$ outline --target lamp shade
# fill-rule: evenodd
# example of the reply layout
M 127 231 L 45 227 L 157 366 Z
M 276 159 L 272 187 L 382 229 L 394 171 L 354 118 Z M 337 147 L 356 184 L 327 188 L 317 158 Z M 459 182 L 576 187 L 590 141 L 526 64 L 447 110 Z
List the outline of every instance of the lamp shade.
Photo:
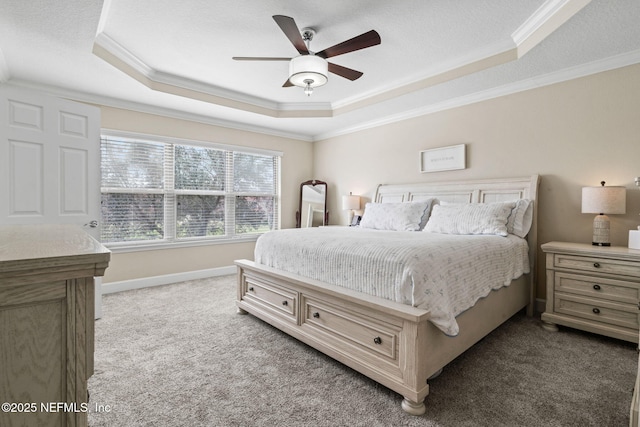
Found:
M 603 181 L 603 185 L 598 187 L 582 187 L 582 213 L 611 214 L 624 214 L 626 211 L 626 187 L 614 186 L 605 187 Z
M 289 80 L 293 85 L 301 87 L 306 87 L 307 83 L 311 88 L 321 86 L 327 83 L 328 79 L 328 62 L 323 58 L 312 55 L 301 55 L 292 59 L 289 64 Z
M 351 195 L 346 196 L 342 196 L 342 209 L 345 210 L 356 210 L 360 209 L 360 197 L 355 195 Z

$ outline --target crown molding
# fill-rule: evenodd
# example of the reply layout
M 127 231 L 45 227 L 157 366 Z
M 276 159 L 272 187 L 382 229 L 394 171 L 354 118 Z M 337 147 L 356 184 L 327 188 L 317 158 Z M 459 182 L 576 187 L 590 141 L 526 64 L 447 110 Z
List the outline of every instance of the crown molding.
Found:
M 529 17 L 509 38 L 448 62 L 420 76 L 400 82 L 396 81 L 378 89 L 332 103 L 279 103 L 198 81 L 159 71 L 150 67 L 107 34 L 105 30 L 111 0 L 107 0 L 104 4 L 93 48 L 93 53 L 118 69 L 151 89 L 245 111 L 277 118 L 298 118 L 329 117 L 350 112 L 401 96 L 518 59 L 538 44 L 592 0 L 548 0 Z
M 11 80 L 10 85 L 38 90 L 47 94 L 86 103 L 156 115 L 226 128 L 257 133 L 307 142 L 312 142 L 349 134 L 417 117 L 435 113 L 528 90 L 542 87 L 640 63 L 640 49 L 631 52 L 607 58 L 582 65 L 565 69 L 479 92 L 366 122 L 353 126 L 346 127 L 336 131 L 313 135 L 277 130 L 270 128 L 215 118 L 207 116 L 108 97 L 74 91 L 62 88 L 36 84 L 31 82 Z
M 348 134 L 435 113 L 476 103 L 512 94 L 555 84 L 640 63 L 640 49 L 634 51 L 606 58 L 589 63 L 530 78 L 509 84 L 474 93 L 392 115 L 383 118 L 361 123 L 355 126 L 346 127 L 337 131 L 315 135 L 313 140 L 318 141 Z
M 296 104 L 295 110 L 291 107 L 283 108 L 282 104 L 239 92 L 230 90 L 172 74 L 158 71 L 149 66 L 106 33 L 102 32 L 96 35 L 93 46 L 92 53 L 131 77 L 153 90 L 159 91 L 237 109 L 273 117 L 330 117 L 332 113 L 329 103 L 314 103 Z
M 445 62 L 421 75 L 405 81 L 397 81 L 380 89 L 334 103 L 335 115 L 342 114 L 405 95 L 443 83 L 499 65 L 512 61 L 516 59 L 516 46 L 510 38 L 484 47 L 468 54 Z
M 419 77 L 410 81 L 398 82 L 379 91 L 365 94 L 358 97 L 344 100 L 334 104 L 336 115 L 390 99 L 474 73 L 519 59 L 567 21 L 592 0 L 548 0 L 531 15 L 509 38 L 484 47 L 468 54 L 443 63 L 438 67 Z
M 209 116 L 141 103 L 99 95 L 76 91 L 60 87 L 40 84 L 21 80 L 11 80 L 10 85 L 39 91 L 49 95 L 94 105 L 121 109 L 161 116 L 231 129 L 256 133 L 309 142 L 313 142 L 313 137 L 304 133 L 291 132 L 229 120 L 219 119 Z
M 511 36 L 513 40 L 518 47 L 518 58 L 522 57 L 529 51 L 541 42 L 554 31 L 560 27 L 567 21 L 583 8 L 591 2 L 591 0 L 548 0 L 535 11 Z
M 150 67 L 127 49 L 104 32 L 98 34 L 94 40 L 93 53 L 97 56 L 108 62 L 116 60 L 127 65 L 127 69 L 117 68 L 129 75 L 138 74 L 137 80 L 144 80 L 146 85 L 152 87 L 162 85 L 173 86 L 190 90 L 213 96 L 237 101 L 241 103 L 252 104 L 259 108 L 275 110 L 277 107 L 277 103 L 261 98 L 248 95 L 244 93 L 233 91 L 199 81 L 156 70 Z

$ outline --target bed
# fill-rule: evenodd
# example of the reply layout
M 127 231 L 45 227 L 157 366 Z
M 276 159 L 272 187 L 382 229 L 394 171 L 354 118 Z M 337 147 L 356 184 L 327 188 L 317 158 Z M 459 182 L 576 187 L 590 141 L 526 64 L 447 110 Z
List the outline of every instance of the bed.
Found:
M 269 242 L 272 235 L 292 233 L 308 233 L 311 239 L 326 239 L 323 247 L 331 246 L 328 241 L 341 242 L 340 235 L 345 235 L 345 241 L 366 251 L 367 242 L 383 234 L 406 242 L 415 241 L 419 244 L 430 234 L 422 231 L 380 231 L 372 232 L 344 227 L 329 227 L 306 231 L 281 230 L 261 237 L 256 247 L 256 261 L 238 260 L 237 305 L 239 313 L 253 315 L 402 395 L 402 408 L 410 414 L 421 415 L 427 410 L 424 401 L 429 391 L 428 379 L 436 375 L 450 362 L 520 310 L 525 309 L 530 316 L 533 312 L 535 273 L 537 222 L 537 192 L 539 177 L 535 175 L 518 178 L 431 183 L 380 185 L 373 199 L 374 207 L 414 207 L 422 203 L 428 203 L 432 224 L 449 209 L 471 204 L 489 206 L 528 201 L 530 223 L 525 236 L 525 264 L 521 272 L 514 270 L 509 272 L 513 277 L 488 291 L 479 291 L 473 298 L 472 307 L 456 306 L 455 315 L 439 313 L 440 302 L 433 306 L 418 296 L 432 291 L 416 291 L 419 285 L 417 279 L 426 263 L 423 259 L 412 264 L 406 261 L 386 277 L 382 267 L 369 276 L 365 285 L 356 283 L 353 278 L 364 276 L 373 269 L 346 262 L 338 277 L 328 268 L 312 269 L 304 266 L 323 259 L 325 253 L 292 247 L 293 253 L 300 252 L 293 263 L 271 261 L 274 252 L 283 252 L 281 258 L 292 259 L 285 249 L 274 251 Z M 470 281 L 468 274 L 460 280 L 471 288 L 483 280 L 479 271 Z M 394 283 L 390 292 L 377 282 L 390 281 L 392 276 L 402 277 L 399 283 Z M 523 240 L 510 234 L 491 238 L 502 242 Z M 416 257 L 419 249 L 406 249 L 408 259 Z M 392 247 L 389 252 L 395 255 L 400 250 Z M 454 277 L 444 269 L 441 276 Z M 435 245 L 440 244 L 441 237 L 435 236 Z M 350 258 L 343 253 L 336 260 Z M 328 265 L 339 263 L 327 258 Z M 351 253 L 357 254 L 356 249 L 346 248 Z

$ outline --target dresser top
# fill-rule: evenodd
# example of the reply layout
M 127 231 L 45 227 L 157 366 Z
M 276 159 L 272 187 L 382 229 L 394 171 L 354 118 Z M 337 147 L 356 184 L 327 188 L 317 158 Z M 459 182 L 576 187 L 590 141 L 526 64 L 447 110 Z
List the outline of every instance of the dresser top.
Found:
M 631 249 L 627 247 L 617 246 L 600 246 L 582 243 L 558 242 L 554 241 L 541 245 L 541 249 L 545 252 L 561 253 L 588 256 L 595 256 L 616 258 L 631 259 L 640 261 L 640 250 L 636 249 Z
M 14 225 L 0 226 L 0 272 L 33 268 L 35 263 L 54 264 L 58 266 L 73 264 L 79 261 L 83 262 L 108 263 L 110 256 L 110 251 L 93 238 L 80 227 L 72 225 L 45 225 Z

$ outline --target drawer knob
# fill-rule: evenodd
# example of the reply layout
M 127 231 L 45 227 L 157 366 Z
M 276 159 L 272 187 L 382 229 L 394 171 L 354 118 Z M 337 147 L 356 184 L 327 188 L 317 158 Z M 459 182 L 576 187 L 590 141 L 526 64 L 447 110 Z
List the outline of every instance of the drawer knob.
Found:
M 254 288 L 252 287 L 251 286 L 248 290 L 252 292 L 254 291 Z
M 319 318 L 320 316 L 321 315 L 317 312 L 314 312 L 312 316 L 314 317 L 312 318 Z
M 597 308 L 593 308 L 592 310 L 594 314 L 600 314 L 600 310 Z
M 288 306 L 288 300 L 287 302 L 286 300 L 282 302 L 283 307 L 284 306 Z
M 600 264 L 597 262 L 596 262 L 593 264 L 594 268 L 600 268 Z
M 374 343 L 378 345 L 380 345 L 382 343 L 382 339 L 379 337 L 375 337 L 374 339 Z
M 601 289 L 600 285 L 596 284 L 594 284 L 593 287 L 594 290 L 601 290 Z

